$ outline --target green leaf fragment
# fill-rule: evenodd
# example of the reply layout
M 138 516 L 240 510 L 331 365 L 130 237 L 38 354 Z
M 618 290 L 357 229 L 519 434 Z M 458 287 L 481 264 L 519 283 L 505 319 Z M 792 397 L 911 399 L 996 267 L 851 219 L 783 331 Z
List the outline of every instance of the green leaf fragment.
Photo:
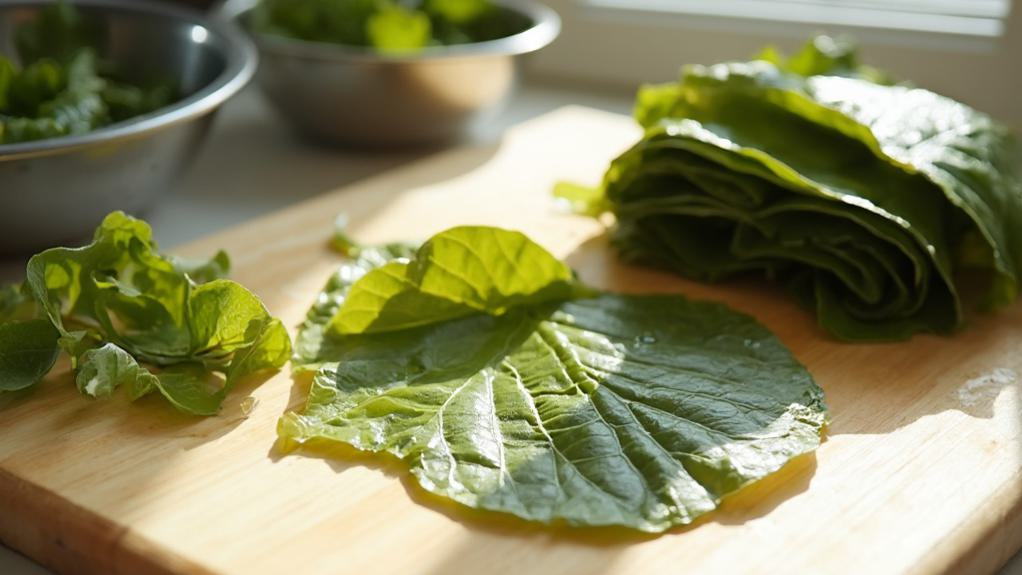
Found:
M 372 46 L 381 52 L 399 53 L 419 50 L 429 44 L 431 37 L 431 22 L 425 14 L 416 10 L 410 10 L 397 5 L 390 5 L 384 7 L 368 18 L 367 25 L 367 35 Z
M 59 353 L 58 340 L 59 334 L 48 321 L 38 319 L 7 321 L 0 323 L 0 392 L 14 391 L 27 388 L 36 384 L 49 372 L 56 360 Z
M 27 291 L 25 284 L 11 284 L 0 287 L 0 322 L 6 322 L 12 320 L 23 320 L 36 318 L 39 313 L 35 302 Z

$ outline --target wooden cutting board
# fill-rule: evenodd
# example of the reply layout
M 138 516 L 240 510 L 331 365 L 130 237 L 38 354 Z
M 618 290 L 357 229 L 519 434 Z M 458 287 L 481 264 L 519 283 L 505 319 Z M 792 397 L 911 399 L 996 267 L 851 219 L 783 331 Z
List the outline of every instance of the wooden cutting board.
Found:
M 26 396 L 0 399 L 0 538 L 57 571 L 93 573 L 342 573 L 461 574 L 807 573 L 988 572 L 1002 564 L 1022 543 L 1022 305 L 998 315 L 974 318 L 969 328 L 953 338 L 917 337 L 905 344 L 851 345 L 832 341 L 778 289 L 757 281 L 710 287 L 614 262 L 596 222 L 566 214 L 550 197 L 550 187 L 559 178 L 595 184 L 609 160 L 637 138 L 637 130 L 628 118 L 581 108 L 566 108 L 515 128 L 498 145 L 448 152 L 187 246 L 182 252 L 205 255 L 223 246 L 235 257 L 234 277 L 257 292 L 290 326 L 297 323 L 340 258 L 325 246 L 338 212 L 348 213 L 351 234 L 366 242 L 421 239 L 457 223 L 493 224 L 520 229 L 570 262 L 587 282 L 612 290 L 636 292 L 668 291 L 724 301 L 759 318 L 788 344 L 826 391 L 833 418 L 828 439 L 815 456 L 801 457 L 775 476 L 741 492 L 695 526 L 654 537 L 624 531 L 550 528 L 452 506 L 420 492 L 400 462 L 343 450 L 285 455 L 275 448 L 275 422 L 281 414 L 302 404 L 306 390 L 283 372 L 260 386 L 236 390 L 219 416 L 198 420 L 176 413 L 156 397 L 131 405 L 121 398 L 103 402 L 86 400 L 61 374 Z M 258 402 L 250 412 L 241 403 L 248 394 Z

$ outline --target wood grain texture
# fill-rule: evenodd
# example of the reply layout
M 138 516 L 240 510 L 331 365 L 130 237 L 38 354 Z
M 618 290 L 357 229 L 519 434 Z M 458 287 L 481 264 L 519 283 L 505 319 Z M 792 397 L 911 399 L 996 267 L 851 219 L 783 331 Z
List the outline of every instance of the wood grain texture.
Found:
M 595 184 L 609 159 L 633 142 L 638 132 L 628 118 L 579 108 L 567 108 L 513 129 L 497 146 L 453 151 L 341 190 L 183 248 L 184 253 L 204 254 L 223 246 L 235 257 L 235 278 L 255 290 L 290 325 L 296 325 L 339 259 L 325 247 L 336 213 L 348 213 L 351 235 L 365 242 L 420 239 L 458 223 L 495 224 L 522 230 L 570 262 L 587 282 L 615 291 L 672 292 L 723 301 L 758 318 L 779 335 L 824 387 L 833 417 L 828 438 L 815 457 L 801 457 L 773 477 L 742 491 L 696 525 L 653 537 L 612 529 L 580 530 L 540 527 L 509 518 L 468 511 L 423 494 L 407 477 L 402 463 L 335 448 L 284 455 L 274 447 L 276 418 L 304 401 L 304 387 L 282 372 L 261 386 L 236 390 L 218 417 L 197 419 L 178 414 L 160 399 L 91 401 L 80 396 L 63 372 L 30 394 L 0 398 L 0 538 L 45 564 L 68 573 L 388 573 L 419 574 L 530 573 L 606 575 L 630 573 L 889 573 L 990 572 L 1022 545 L 1022 405 L 1017 374 L 1022 372 L 1022 305 L 995 316 L 973 317 L 968 328 L 953 338 L 922 336 L 900 344 L 852 345 L 832 341 L 780 290 L 755 280 L 712 287 L 617 263 L 603 241 L 598 223 L 563 213 L 548 194 L 559 178 Z M 259 402 L 247 416 L 240 403 L 249 394 Z

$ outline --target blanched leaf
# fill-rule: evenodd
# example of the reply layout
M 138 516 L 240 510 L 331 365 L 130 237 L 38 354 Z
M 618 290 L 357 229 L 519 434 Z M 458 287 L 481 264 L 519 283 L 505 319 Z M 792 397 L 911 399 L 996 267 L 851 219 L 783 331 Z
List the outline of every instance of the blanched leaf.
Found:
M 331 322 L 331 329 L 340 334 L 393 331 L 446 320 L 480 312 L 498 315 L 515 306 L 536 304 L 570 298 L 577 288 L 570 269 L 521 233 L 479 226 L 465 226 L 450 229 L 433 237 L 422 246 L 411 261 L 388 263 L 369 272 L 351 288 L 342 306 Z
M 624 259 L 658 265 L 700 280 L 713 281 L 754 271 L 784 281 L 796 296 L 817 312 L 821 326 L 840 338 L 850 340 L 904 339 L 918 332 L 950 333 L 962 323 L 962 304 L 954 276 L 963 267 L 980 268 L 990 277 L 986 302 L 991 308 L 1014 301 L 1022 265 L 1022 190 L 1013 172 L 1011 146 L 1006 131 L 985 115 L 924 90 L 868 82 L 845 45 L 824 50 L 820 40 L 792 60 L 760 61 L 689 67 L 679 83 L 643 88 L 638 97 L 635 116 L 647 131 L 643 140 L 613 162 L 605 177 L 602 196 L 582 197 L 583 208 L 612 211 L 617 219 L 613 240 Z
M 285 415 L 278 430 L 283 437 L 299 441 L 322 439 L 344 442 L 366 451 L 387 451 L 405 460 L 424 489 L 474 507 L 510 513 L 529 520 L 587 525 L 621 525 L 655 533 L 688 522 L 716 507 L 722 497 L 780 468 L 793 457 L 815 449 L 826 416 L 820 388 L 774 337 L 751 319 L 717 304 L 691 302 L 676 296 L 603 296 L 598 298 L 512 310 L 500 317 L 483 314 L 393 333 L 346 336 L 337 347 L 336 362 L 317 373 L 305 413 Z
M 59 334 L 47 320 L 33 319 L 33 320 L 0 322 L 0 392 L 20 390 L 38 383 L 51 369 L 59 353 L 58 340 Z

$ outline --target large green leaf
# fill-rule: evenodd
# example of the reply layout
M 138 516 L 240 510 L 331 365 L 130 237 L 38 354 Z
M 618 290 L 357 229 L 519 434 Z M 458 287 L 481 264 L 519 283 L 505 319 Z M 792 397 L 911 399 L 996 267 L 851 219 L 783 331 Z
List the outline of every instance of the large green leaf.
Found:
M 947 334 L 962 323 L 962 305 L 954 276 L 965 267 L 981 268 L 990 278 L 986 304 L 997 307 L 1015 300 L 1022 263 L 1022 190 L 1013 173 L 1010 141 L 1004 129 L 984 115 L 926 90 L 872 83 L 843 46 L 828 54 L 812 44 L 797 61 L 760 61 L 688 67 L 680 83 L 644 88 L 637 99 L 636 117 L 647 130 L 644 139 L 613 162 L 606 175 L 602 195 L 588 195 L 564 188 L 571 199 L 595 212 L 610 210 L 618 217 L 613 241 L 624 258 L 666 267 L 708 282 L 755 270 L 785 281 L 796 295 L 817 312 L 821 326 L 841 338 L 852 340 L 903 339 L 923 330 Z
M 340 269 L 313 307 L 299 335 L 297 350 L 303 368 L 318 367 L 305 410 L 283 416 L 277 431 L 289 441 L 336 440 L 366 451 L 387 451 L 405 460 L 423 488 L 473 507 L 510 513 L 529 520 L 587 525 L 620 525 L 653 532 L 689 522 L 716 507 L 723 497 L 777 470 L 792 458 L 816 448 L 827 416 L 821 392 L 806 371 L 763 326 L 719 304 L 692 302 L 678 296 L 613 296 L 574 285 L 570 274 L 550 274 L 545 251 L 513 231 L 487 229 L 476 237 L 531 244 L 513 252 L 485 251 L 485 257 L 453 257 L 445 266 L 449 292 L 434 284 L 434 292 L 466 294 L 461 277 L 476 277 L 481 260 L 485 269 L 515 268 L 519 295 L 544 291 L 538 278 L 559 277 L 573 288 L 557 298 L 522 299 L 511 288 L 500 291 L 513 305 L 481 306 L 470 314 L 438 319 L 434 311 L 420 306 L 418 313 L 428 321 L 407 321 L 402 329 L 345 333 L 322 329 L 339 308 L 342 312 L 364 284 L 379 285 L 372 275 L 393 265 L 415 266 L 437 253 L 423 247 L 409 259 L 370 251 Z M 442 246 L 446 231 L 425 245 Z M 402 298 L 402 290 L 392 290 L 389 298 Z
M 287 415 L 280 423 L 281 436 L 300 441 L 318 438 L 344 442 L 366 451 L 387 451 L 406 460 L 423 488 L 473 507 L 511 513 L 526 519 L 547 522 L 561 520 L 578 525 L 622 525 L 653 532 L 689 522 L 716 507 L 723 497 L 783 466 L 789 459 L 815 449 L 826 416 L 821 392 L 808 374 L 769 332 L 749 318 L 717 304 L 690 302 L 678 296 L 606 296 L 566 303 L 551 313 L 519 310 L 499 317 L 480 315 L 393 334 L 348 335 L 337 363 L 317 373 L 305 413 Z

